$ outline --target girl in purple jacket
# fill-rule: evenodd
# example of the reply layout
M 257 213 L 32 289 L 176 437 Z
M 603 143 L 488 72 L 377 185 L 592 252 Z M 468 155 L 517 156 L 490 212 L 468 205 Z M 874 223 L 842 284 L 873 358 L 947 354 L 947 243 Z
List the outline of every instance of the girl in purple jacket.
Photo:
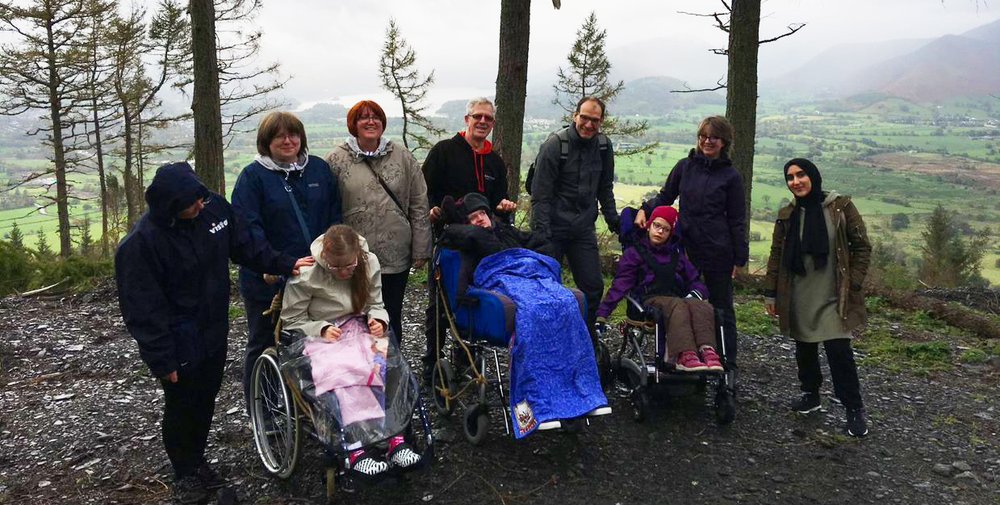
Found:
M 633 246 L 627 248 L 619 262 L 615 278 L 597 311 L 598 323 L 606 323 L 606 319 L 624 297 L 630 293 L 640 298 L 644 307 L 653 307 L 658 313 L 660 326 L 666 329 L 666 360 L 675 360 L 676 369 L 682 371 L 723 371 L 723 366 L 713 346 L 715 342 L 714 308 L 705 300 L 709 294 L 705 285 L 700 281 L 698 272 L 681 248 L 673 230 L 679 213 L 671 206 L 659 206 L 654 209 L 647 223 L 648 235 L 639 239 Z

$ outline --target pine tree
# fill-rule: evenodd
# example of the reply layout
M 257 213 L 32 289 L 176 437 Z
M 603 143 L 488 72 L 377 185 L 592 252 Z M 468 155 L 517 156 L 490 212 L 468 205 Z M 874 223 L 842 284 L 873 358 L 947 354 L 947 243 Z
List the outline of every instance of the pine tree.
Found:
M 9 240 L 10 244 L 19 250 L 24 250 L 23 238 L 23 234 L 20 229 L 16 221 L 13 224 L 9 233 Z
M 921 246 L 923 262 L 919 271 L 921 280 L 927 284 L 937 287 L 952 287 L 982 282 L 980 263 L 985 252 L 986 237 L 982 235 L 974 237 L 967 241 L 960 235 L 957 225 L 952 216 L 939 204 L 934 210 L 928 219 L 925 230 L 921 234 L 924 242 Z
M 40 228 L 37 232 L 37 252 L 39 256 L 45 258 L 53 256 L 53 252 L 47 241 L 46 235 L 44 233 Z
M 567 124 L 571 121 L 578 101 L 585 96 L 594 96 L 609 104 L 624 88 L 624 81 L 613 82 L 609 80 L 610 71 L 612 66 L 605 53 L 606 31 L 598 28 L 596 15 L 593 11 L 577 33 L 577 37 L 567 58 L 570 66 L 566 69 L 559 68 L 557 74 L 558 82 L 552 86 L 556 95 L 552 102 L 560 107 L 567 113 L 562 120 Z M 608 114 L 603 121 L 601 129 L 606 135 L 622 137 L 641 137 L 648 129 L 648 123 L 644 121 L 619 120 Z M 634 149 L 615 151 L 620 155 L 627 155 L 650 151 L 657 146 L 653 143 Z
M 422 79 L 416 66 L 416 53 L 402 37 L 394 20 L 390 20 L 380 60 L 380 74 L 383 88 L 389 91 L 399 100 L 403 113 L 403 143 L 406 148 L 413 151 L 423 148 L 429 148 L 433 145 L 428 135 L 441 136 L 445 131 L 434 126 L 430 119 L 423 115 L 428 107 L 422 103 L 430 87 L 434 82 L 434 71 Z M 421 128 L 424 132 L 418 133 L 414 130 L 414 126 Z
M 89 217 L 84 219 L 79 226 L 80 234 L 78 251 L 81 256 L 88 257 L 93 255 L 93 248 L 94 244 L 90 229 L 91 225 Z

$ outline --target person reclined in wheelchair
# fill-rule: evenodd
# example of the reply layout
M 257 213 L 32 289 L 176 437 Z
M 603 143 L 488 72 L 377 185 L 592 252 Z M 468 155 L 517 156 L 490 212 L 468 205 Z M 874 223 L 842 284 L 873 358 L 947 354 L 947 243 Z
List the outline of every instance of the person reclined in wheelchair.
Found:
M 510 298 L 516 305 L 515 331 L 509 344 L 511 355 L 510 380 L 510 410 L 516 438 L 522 438 L 534 431 L 561 428 L 564 420 L 609 414 L 611 410 L 602 389 L 591 342 L 576 296 L 561 284 L 561 266 L 548 252 L 549 244 L 534 234 L 521 231 L 504 222 L 493 220 L 486 199 L 477 193 L 468 193 L 457 203 L 442 201 L 442 210 L 450 224 L 442 232 L 441 246 L 457 249 L 473 258 L 476 265 L 472 284 L 482 289 L 496 291 Z
M 303 393 L 315 399 L 321 417 L 341 427 L 351 470 L 362 477 L 372 477 L 393 467 L 403 469 L 414 467 L 422 459 L 399 434 L 410 419 L 405 382 L 388 370 L 405 371 L 403 360 L 387 335 L 388 313 L 383 306 L 379 262 L 374 254 L 370 253 L 366 241 L 346 225 L 334 225 L 312 243 L 311 251 L 316 259 L 316 265 L 304 271 L 300 277 L 290 280 L 285 287 L 281 315 L 284 329 L 301 331 L 307 337 L 293 342 L 282 352 L 290 357 L 286 366 L 300 376 Z M 388 439 L 386 461 L 375 460 L 363 447 Z M 317 426 L 318 431 L 330 426 Z
M 643 234 L 641 229 L 635 229 L 638 236 L 632 245 L 626 248 L 619 263 L 615 277 L 597 312 L 599 326 L 606 328 L 607 318 L 622 299 L 631 294 L 641 300 L 644 310 L 651 309 L 656 313 L 661 327 L 665 328 L 667 356 L 662 356 L 664 361 L 673 360 L 675 368 L 680 371 L 723 371 L 722 363 L 713 346 L 715 342 L 715 324 L 713 307 L 706 300 L 709 294 L 705 284 L 701 282 L 698 271 L 688 259 L 680 244 L 679 237 L 673 232 L 678 216 L 677 210 L 667 205 L 655 208 L 646 225 L 647 233 Z

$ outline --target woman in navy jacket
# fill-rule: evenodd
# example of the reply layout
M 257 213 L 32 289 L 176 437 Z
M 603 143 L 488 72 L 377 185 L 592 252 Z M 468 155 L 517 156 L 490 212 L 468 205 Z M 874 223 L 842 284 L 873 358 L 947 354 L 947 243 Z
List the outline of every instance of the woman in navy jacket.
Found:
M 244 218 L 255 239 L 266 241 L 275 249 L 297 257 L 308 256 L 311 242 L 332 225 L 342 223 L 340 194 L 337 181 L 326 162 L 307 153 L 307 141 L 303 123 L 289 112 L 271 112 L 260 122 L 256 143 L 258 154 L 254 162 L 244 168 L 236 182 L 232 196 L 234 210 Z M 278 279 L 244 266 L 239 273 L 239 285 L 245 308 L 249 332 L 244 364 L 243 382 L 245 397 L 249 406 L 249 385 L 254 362 L 272 341 L 275 327 L 270 316 L 263 316 L 281 285 Z
M 691 150 L 687 158 L 681 160 L 675 165 L 657 196 L 644 204 L 634 220 L 637 225 L 643 226 L 649 213 L 658 206 L 671 205 L 679 196 L 681 209 L 679 224 L 683 245 L 690 260 L 702 274 L 710 294 L 709 302 L 723 312 L 727 361 L 735 366 L 737 346 L 735 316 L 733 302 L 733 278 L 738 268 L 747 265 L 748 253 L 746 202 L 742 177 L 731 164 L 729 153 L 733 139 L 733 128 L 725 117 L 713 116 L 705 119 L 699 124 L 696 148 Z

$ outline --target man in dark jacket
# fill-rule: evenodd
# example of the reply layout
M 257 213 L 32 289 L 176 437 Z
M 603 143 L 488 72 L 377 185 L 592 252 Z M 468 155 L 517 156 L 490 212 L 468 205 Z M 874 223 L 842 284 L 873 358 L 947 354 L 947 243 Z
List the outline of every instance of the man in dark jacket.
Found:
M 252 237 L 224 199 L 201 184 L 188 163 L 176 163 L 160 167 L 145 194 L 149 209 L 119 246 L 115 258 L 116 277 L 121 311 L 128 331 L 137 341 L 141 357 L 155 377 L 159 378 L 164 391 L 163 441 L 175 473 L 174 496 L 183 503 L 195 503 L 206 498 L 210 488 L 223 486 L 225 482 L 205 462 L 204 451 L 226 359 L 230 286 L 229 259 L 260 271 L 284 275 L 297 273 L 298 268 L 313 263 L 311 258 L 299 259 L 272 251 L 267 244 Z
M 532 187 L 532 230 L 551 241 L 558 259 L 565 255 L 577 286 L 585 294 L 588 308 L 587 325 L 593 331 L 596 311 L 603 293 L 603 283 L 595 227 L 599 206 L 610 231 L 617 233 L 619 222 L 613 191 L 614 171 L 613 152 L 609 141 L 600 132 L 600 126 L 605 116 L 605 104 L 596 97 L 583 97 L 577 105 L 573 123 L 562 132 L 551 136 L 541 147 L 535 162 L 535 171 Z M 567 152 L 563 155 L 563 142 L 559 135 L 568 138 Z
M 487 139 L 495 123 L 495 106 L 489 99 L 484 97 L 469 100 L 465 117 L 466 129 L 453 137 L 437 143 L 430 151 L 422 167 L 427 185 L 431 222 L 437 224 L 435 236 L 439 236 L 441 220 L 441 203 L 446 196 L 457 200 L 471 191 L 484 196 L 489 208 L 498 213 L 502 220 L 516 209 L 516 203 L 509 200 L 507 184 L 506 166 L 498 154 L 493 151 L 491 142 Z M 423 359 L 425 366 L 425 375 L 429 376 L 439 352 L 435 350 L 438 328 L 446 327 L 442 312 L 436 307 L 437 299 L 435 282 L 429 282 L 429 305 L 426 311 L 425 330 L 427 348 Z M 429 265 L 429 279 L 433 279 L 434 262 Z

